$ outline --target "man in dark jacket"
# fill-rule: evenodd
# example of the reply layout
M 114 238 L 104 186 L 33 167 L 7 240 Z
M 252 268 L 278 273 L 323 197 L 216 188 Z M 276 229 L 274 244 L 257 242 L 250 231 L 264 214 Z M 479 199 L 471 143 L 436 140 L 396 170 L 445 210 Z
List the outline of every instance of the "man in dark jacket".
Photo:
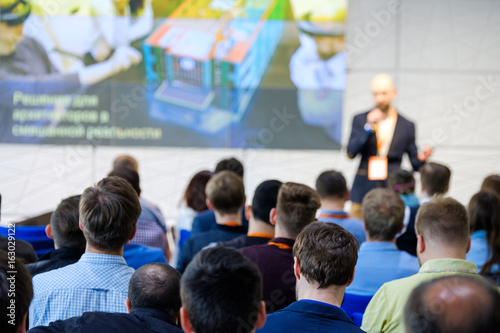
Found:
M 142 332 L 154 333 L 158 332 L 167 333 L 182 333 L 177 325 L 179 311 L 181 306 L 180 291 L 180 274 L 172 267 L 163 263 L 153 263 L 141 267 L 132 276 L 129 283 L 128 298 L 126 302 L 128 313 L 86 312 L 80 317 L 75 317 L 64 320 L 58 320 L 51 323 L 47 326 L 42 326 L 31 329 L 30 332 L 36 333 L 49 332 L 73 332 L 88 333 L 111 332 L 129 333 Z

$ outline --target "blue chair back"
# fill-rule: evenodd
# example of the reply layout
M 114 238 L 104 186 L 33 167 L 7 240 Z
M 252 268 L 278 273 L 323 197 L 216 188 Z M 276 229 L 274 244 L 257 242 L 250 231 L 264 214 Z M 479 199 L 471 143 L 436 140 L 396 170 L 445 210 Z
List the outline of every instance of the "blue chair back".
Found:
M 351 294 L 346 293 L 345 295 L 344 302 L 341 307 L 347 314 L 351 318 L 354 313 L 359 313 L 363 314 L 364 313 L 366 308 L 372 297 L 373 296 L 363 296 Z
M 45 226 L 15 226 L 15 235 L 13 235 L 16 239 L 23 240 L 29 242 L 33 247 L 38 257 L 40 257 L 47 252 L 54 249 L 54 243 L 52 239 L 48 238 L 45 232 Z M 5 237 L 8 237 L 8 233 L 9 229 L 5 227 L 0 227 L 0 234 Z

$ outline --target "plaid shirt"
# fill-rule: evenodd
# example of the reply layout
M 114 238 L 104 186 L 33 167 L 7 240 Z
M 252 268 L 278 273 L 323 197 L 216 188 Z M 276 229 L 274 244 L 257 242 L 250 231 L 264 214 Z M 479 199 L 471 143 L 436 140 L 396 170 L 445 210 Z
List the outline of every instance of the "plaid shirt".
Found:
M 59 269 L 36 275 L 33 279 L 34 296 L 29 309 L 30 328 L 43 325 L 47 326 L 51 321 L 62 320 L 75 316 L 79 316 L 88 311 L 126 312 L 125 302 L 128 292 L 128 283 L 135 269 L 129 268 L 122 256 L 89 253 L 85 253 L 77 263 Z
M 140 198 L 140 200 L 142 211 L 137 223 L 137 231 L 134 238 L 130 242 L 130 244 L 138 244 L 162 249 L 164 255 L 168 259 L 168 244 L 166 238 L 166 228 L 164 219 L 158 207 L 151 203 L 145 200 Z

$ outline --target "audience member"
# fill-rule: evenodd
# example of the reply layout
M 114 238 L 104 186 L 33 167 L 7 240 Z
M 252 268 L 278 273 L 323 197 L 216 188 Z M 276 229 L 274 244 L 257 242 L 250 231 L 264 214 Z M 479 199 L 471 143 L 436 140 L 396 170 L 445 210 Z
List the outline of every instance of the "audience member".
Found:
M 400 169 L 389 177 L 388 182 L 388 186 L 399 195 L 404 202 L 407 207 L 419 207 L 420 203 L 418 198 L 415 193 L 415 189 L 416 183 L 415 179 L 410 171 Z
M 272 209 L 276 207 L 277 198 L 282 182 L 275 180 L 268 180 L 260 184 L 255 191 L 252 201 L 252 205 L 246 206 L 246 215 L 249 222 L 249 227 L 248 234 L 240 236 L 232 240 L 217 243 L 217 245 L 239 249 L 250 246 L 257 245 L 266 244 L 270 239 L 274 238 L 274 226 L 270 220 L 270 213 Z
M 334 223 L 317 222 L 306 226 L 298 236 L 293 248 L 294 262 L 294 274 L 296 278 L 296 287 L 297 301 L 287 307 L 268 316 L 266 324 L 259 332 L 313 332 L 317 333 L 328 332 L 362 332 L 340 307 L 343 301 L 346 287 L 353 281 L 357 258 L 358 242 L 352 234 L 342 227 Z
M 372 189 L 364 198 L 362 204 L 362 211 L 368 236 L 367 241 L 360 246 L 358 261 L 356 267 L 356 276 L 351 284 L 347 289 L 347 293 L 368 296 L 373 296 L 384 283 L 415 274 L 419 271 L 418 259 L 404 251 L 398 250 L 396 244 L 396 235 L 403 227 L 405 205 L 402 199 L 391 189 Z
M 476 264 L 481 274 L 490 275 L 495 275 L 499 272 L 500 256 L 500 198 L 491 192 L 479 192 L 471 198 L 468 208 L 470 221 L 471 239 L 471 248 L 466 258 Z
M 447 166 L 440 164 L 432 162 L 426 162 L 419 170 L 420 174 L 421 184 L 421 198 L 420 203 L 423 204 L 429 201 L 436 195 L 442 195 L 448 192 L 449 188 L 450 181 L 451 175 L 451 170 Z
M 15 249 L 16 257 L 18 258 L 25 264 L 36 262 L 38 259 L 37 255 L 33 247 L 30 243 L 23 240 L 15 239 L 15 235 L 10 235 L 11 239 L 9 241 L 9 236 L 5 237 L 0 234 L 0 250 L 8 252 L 8 247 L 15 241 Z
M 222 247 L 216 247 L 201 251 L 188 266 L 181 279 L 181 293 L 182 305 L 180 316 L 183 330 L 187 333 L 200 333 L 231 332 L 246 333 L 255 332 L 254 328 L 261 328 L 266 321 L 265 306 L 262 300 L 262 279 L 257 267 L 236 250 Z
M 22 333 L 26 332 L 28 311 L 30 303 L 33 297 L 33 292 L 31 276 L 20 258 L 15 255 L 0 250 L 0 332 L 5 333 Z
M 39 274 L 33 278 L 34 296 L 29 313 L 30 327 L 42 326 L 56 320 L 62 320 L 75 316 L 79 316 L 88 311 L 126 312 L 125 302 L 129 280 L 134 270 L 127 265 L 123 255 L 123 247 L 135 234 L 137 220 L 141 212 L 141 208 L 137 194 L 130 184 L 124 179 L 117 177 L 108 177 L 100 181 L 96 186 L 87 188 L 82 195 L 80 202 L 80 225 L 86 240 L 86 251 L 78 262 L 59 269 Z
M 206 185 L 207 206 L 215 211 L 216 227 L 206 232 L 195 235 L 188 239 L 184 244 L 180 253 L 177 265 L 177 269 L 182 273 L 186 267 L 197 253 L 212 242 L 216 242 L 230 240 L 246 233 L 242 225 L 241 214 L 245 200 L 245 190 L 242 178 L 231 171 L 221 171 L 212 177 Z
M 297 236 L 305 226 L 314 221 L 316 212 L 320 205 L 320 198 L 316 191 L 305 185 L 290 182 L 282 185 L 279 191 L 276 208 L 271 210 L 270 220 L 275 226 L 275 237 L 266 244 L 243 248 L 239 250 L 258 267 L 262 275 L 263 281 L 263 299 L 266 304 L 266 311 L 270 313 L 286 307 L 296 300 L 295 295 L 295 277 L 293 271 L 293 257 L 292 250 Z
M 208 210 L 198 214 L 193 221 L 191 232 L 192 235 L 196 235 L 200 233 L 208 231 L 216 227 L 216 223 L 215 216 L 213 210 Z M 237 174 L 243 179 L 244 175 L 244 169 L 243 165 L 240 161 L 235 158 L 231 158 L 227 159 L 224 159 L 219 162 L 218 163 L 215 168 L 214 175 L 222 171 L 231 171 Z M 245 215 L 245 211 L 243 208 L 242 213 L 242 222 L 245 229 L 245 234 L 248 230 L 248 221 Z
M 141 214 L 137 222 L 137 231 L 135 237 L 130 242 L 130 244 L 138 244 L 153 247 L 160 248 L 167 259 L 171 256 L 168 242 L 166 236 L 166 228 L 161 212 L 151 208 L 151 206 L 141 199 L 140 177 L 136 171 L 126 167 L 115 169 L 107 175 L 112 176 L 120 177 L 128 181 L 132 186 L 139 197 L 139 200 L 141 204 Z
M 321 208 L 318 220 L 324 222 L 335 223 L 343 227 L 354 235 L 360 244 L 366 240 L 366 233 L 364 229 L 363 222 L 357 218 L 349 216 L 349 215 L 344 209 L 344 205 L 349 199 L 350 194 L 347 188 L 346 180 L 342 174 L 334 170 L 329 170 L 321 173 L 316 180 L 316 189 L 321 198 Z
M 81 316 L 52 322 L 49 326 L 33 328 L 30 332 L 34 333 L 51 332 L 55 333 L 64 332 L 96 333 L 103 332 L 116 332 L 181 333 L 181 329 L 177 327 L 178 316 L 181 305 L 180 292 L 180 275 L 175 269 L 164 263 L 153 263 L 141 267 L 131 277 L 128 289 L 128 298 L 125 302 L 128 313 L 92 312 L 86 312 Z
M 443 276 L 458 274 L 469 275 L 481 278 L 477 273 L 477 267 L 474 263 L 465 260 L 466 254 L 470 247 L 469 227 L 468 214 L 464 206 L 452 198 L 443 198 L 438 196 L 431 201 L 423 205 L 419 210 L 416 221 L 416 230 L 418 239 L 417 252 L 421 267 L 419 273 L 412 276 L 389 282 L 383 285 L 377 292 L 368 305 L 363 317 L 362 329 L 368 332 L 400 332 L 404 330 L 403 315 L 403 306 L 407 301 L 412 290 L 420 283 Z
M 494 193 L 498 196 L 500 197 L 500 175 L 495 174 L 497 175 L 492 175 L 488 176 L 484 179 L 481 187 L 481 191 L 488 191 Z
M 66 266 L 77 262 L 85 251 L 86 241 L 82 231 L 79 226 L 79 206 L 81 195 L 75 195 L 62 200 L 51 216 L 50 223 L 46 226 L 45 231 L 48 237 L 54 240 L 55 249 L 45 254 L 37 262 L 26 265 L 32 276 Z
M 485 280 L 471 278 L 466 276 L 449 276 L 426 282 L 414 289 L 405 308 L 405 327 L 407 333 L 464 333 L 487 332 L 500 332 L 500 295 L 497 289 Z

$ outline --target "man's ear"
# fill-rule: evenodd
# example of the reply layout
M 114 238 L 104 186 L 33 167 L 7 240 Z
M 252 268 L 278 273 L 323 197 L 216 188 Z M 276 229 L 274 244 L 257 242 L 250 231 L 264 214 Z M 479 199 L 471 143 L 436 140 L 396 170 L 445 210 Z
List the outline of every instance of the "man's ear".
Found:
M 180 310 L 180 317 L 181 325 L 185 333 L 194 333 L 191 323 L 188 316 L 187 311 L 183 305 Z
M 129 235 L 129 240 L 132 240 L 134 238 L 137 231 L 137 224 L 134 228 L 133 233 L 132 233 L 130 237 Z
M 250 221 L 252 216 L 252 205 L 249 205 L 245 207 L 245 216 L 248 221 Z
M 127 313 L 130 313 L 131 311 L 131 304 L 129 299 L 128 298 L 125 300 L 126 310 L 127 308 Z
M 26 313 L 25 313 L 22 319 L 21 323 L 18 327 L 16 331 L 16 333 L 25 333 L 26 331 L 26 325 L 28 312 Z
M 209 210 L 214 210 L 214 208 L 211 202 L 207 197 L 206 200 L 206 204 Z
M 469 235 L 467 248 L 466 251 L 467 254 L 470 250 L 471 246 L 471 238 Z
M 354 267 L 352 275 L 346 286 L 348 286 L 353 282 L 355 274 L 356 267 Z
M 83 226 L 81 220 L 79 220 L 79 226 L 80 230 L 84 231 L 83 230 Z
M 270 221 L 273 226 L 277 225 L 276 224 L 277 219 L 276 212 L 276 208 L 272 208 L 270 212 Z
M 426 246 L 424 238 L 423 239 L 422 235 L 417 235 L 417 253 L 421 253 L 425 251 Z
M 51 226 L 50 224 L 47 224 L 45 228 L 45 232 L 48 238 L 53 239 L 52 231 Z
M 261 300 L 257 318 L 255 324 L 255 329 L 259 329 L 263 327 L 265 325 L 266 319 L 266 311 L 265 302 Z
M 301 275 L 300 274 L 300 266 L 297 257 L 294 257 L 294 267 L 293 265 L 294 270 L 294 274 L 297 280 L 300 280 Z

